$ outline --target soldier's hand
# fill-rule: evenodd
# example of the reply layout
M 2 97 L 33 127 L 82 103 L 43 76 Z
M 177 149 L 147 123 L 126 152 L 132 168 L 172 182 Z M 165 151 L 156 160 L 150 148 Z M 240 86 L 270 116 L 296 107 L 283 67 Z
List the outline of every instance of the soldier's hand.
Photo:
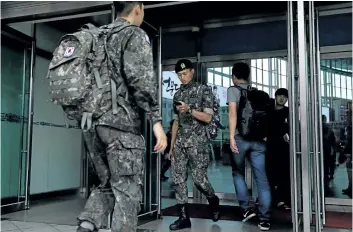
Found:
M 180 102 L 183 104 L 179 106 L 177 106 L 177 110 L 181 112 L 185 112 L 189 110 L 190 108 L 188 105 L 183 102 Z
M 154 148 L 154 151 L 160 153 L 164 152 L 167 146 L 167 138 L 164 132 L 161 122 L 157 122 L 153 127 L 153 131 L 157 141 L 157 143 Z
M 173 150 L 170 150 L 168 154 L 167 153 L 167 157 L 170 161 L 173 154 Z

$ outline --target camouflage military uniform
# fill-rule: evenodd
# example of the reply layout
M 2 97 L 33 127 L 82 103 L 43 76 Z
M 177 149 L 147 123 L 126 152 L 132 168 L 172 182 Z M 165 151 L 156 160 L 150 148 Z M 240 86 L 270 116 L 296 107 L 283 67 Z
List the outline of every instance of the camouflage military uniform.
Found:
M 209 154 L 207 146 L 208 140 L 206 130 L 206 124 L 197 120 L 190 114 L 186 112 L 182 113 L 175 111 L 174 119 L 179 121 L 179 126 L 174 147 L 174 152 L 172 158 L 172 174 L 174 187 L 176 198 L 178 204 L 186 204 L 188 200 L 187 179 L 187 169 L 190 168 L 191 173 L 195 186 L 208 198 L 214 197 L 214 191 L 207 177 L 207 171 L 209 160 Z M 205 112 L 213 115 L 213 95 L 210 88 L 204 85 L 197 83 L 190 83 L 185 86 L 182 85 L 179 91 L 174 94 L 174 101 L 181 101 L 189 105 L 193 109 L 201 112 Z
M 137 215 L 140 209 L 140 203 L 142 199 L 143 171 L 144 164 L 145 144 L 144 140 L 140 133 L 141 120 L 139 114 L 140 107 L 147 112 L 153 124 L 161 120 L 157 98 L 157 84 L 153 70 L 153 61 L 151 48 L 148 37 L 142 29 L 131 26 L 118 33 L 112 35 L 107 42 L 107 47 L 110 63 L 109 71 L 113 73 L 113 77 L 117 86 L 118 115 L 114 115 L 111 110 L 106 113 L 95 122 L 95 129 L 89 133 L 85 135 L 86 141 L 90 141 L 92 150 L 90 152 L 92 160 L 100 178 L 103 182 L 101 186 L 92 192 L 87 202 L 84 210 L 78 218 L 80 222 L 85 221 L 91 222 L 98 230 L 108 214 L 114 209 L 111 227 L 111 232 L 129 231 L 137 231 Z M 119 26 L 129 23 L 122 19 L 117 19 L 114 23 Z M 110 179 L 111 189 L 104 187 L 104 181 Z

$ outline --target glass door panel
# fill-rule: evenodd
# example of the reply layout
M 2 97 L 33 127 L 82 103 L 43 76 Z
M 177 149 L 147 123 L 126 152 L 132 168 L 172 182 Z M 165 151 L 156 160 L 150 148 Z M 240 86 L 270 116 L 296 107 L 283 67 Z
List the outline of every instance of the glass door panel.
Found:
M 323 172 L 324 176 L 325 198 L 329 198 L 338 200 L 339 199 L 352 199 L 352 108 L 352 58 L 340 58 L 338 59 L 322 59 L 320 63 L 322 86 L 321 98 L 322 102 L 321 110 L 322 112 L 322 123 L 323 131 L 322 135 L 323 149 L 323 159 L 324 163 Z M 331 89 L 333 89 L 332 94 L 329 94 Z
M 1 52 L 1 104 L 1 165 L 1 207 L 12 206 L 20 206 L 20 208 L 24 206 L 26 186 L 25 188 L 27 148 L 27 127 L 28 103 L 30 59 L 26 45 L 6 36 L 2 35 Z
M 232 67 L 234 63 L 239 61 L 235 61 L 228 64 L 215 64 L 209 63 L 204 65 L 206 72 L 207 85 L 211 87 L 219 105 L 219 118 L 221 126 L 218 131 L 218 135 L 214 140 L 210 141 L 209 147 L 210 155 L 210 161 L 208 169 L 208 177 L 212 186 L 221 199 L 226 200 L 236 200 L 232 174 L 232 169 L 230 163 L 229 127 L 228 118 L 227 91 L 230 86 L 233 86 L 232 79 Z M 199 194 L 204 198 L 206 197 Z

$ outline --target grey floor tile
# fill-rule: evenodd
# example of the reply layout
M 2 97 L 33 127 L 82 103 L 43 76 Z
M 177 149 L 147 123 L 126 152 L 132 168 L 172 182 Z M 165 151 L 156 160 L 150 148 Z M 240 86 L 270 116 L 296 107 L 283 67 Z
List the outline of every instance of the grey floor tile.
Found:
M 67 232 L 76 231 L 77 230 L 77 226 L 66 225 L 62 225 L 50 224 L 51 226 L 61 232 Z
M 19 228 L 11 222 L 9 221 L 1 221 L 1 231 L 11 231 L 18 230 Z
M 20 229 L 23 230 L 32 229 L 49 228 L 53 228 L 50 225 L 43 223 L 28 222 L 22 221 L 12 221 L 12 223 Z
M 15 221 L 25 221 L 41 223 L 59 224 L 66 225 L 70 225 L 77 226 L 77 217 L 84 207 L 85 199 L 75 196 L 71 196 L 73 197 L 63 200 L 56 200 L 43 204 L 36 204 L 31 207 L 30 210 L 21 211 L 5 215 L 8 219 Z

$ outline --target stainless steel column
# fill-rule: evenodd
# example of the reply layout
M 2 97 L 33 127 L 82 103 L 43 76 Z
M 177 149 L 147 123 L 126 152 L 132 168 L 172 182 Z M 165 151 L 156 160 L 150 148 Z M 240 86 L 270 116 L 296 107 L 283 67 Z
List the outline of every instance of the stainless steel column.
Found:
M 36 39 L 35 41 L 36 33 L 36 24 L 33 24 L 32 31 L 32 36 L 33 40 L 31 46 L 31 56 L 30 67 L 29 98 L 28 119 L 27 141 L 27 148 L 26 167 L 25 188 L 25 209 L 29 209 L 30 199 L 29 200 L 30 194 L 30 187 L 31 165 L 32 145 L 33 123 L 33 85 L 34 75 L 35 57 Z
M 316 65 L 317 65 L 316 59 L 316 55 L 315 28 L 315 19 L 314 2 L 309 0 L 309 44 L 310 50 L 309 54 L 310 60 L 310 68 L 311 102 L 313 111 L 312 112 L 312 139 L 313 161 L 312 165 L 313 173 L 310 175 L 313 176 L 314 184 L 313 189 L 315 208 L 315 232 L 321 232 L 321 198 L 320 185 L 321 183 L 320 178 L 319 145 L 320 144 L 319 137 L 319 114 L 318 116 L 319 107 L 318 103 L 317 78 L 318 78 Z
M 158 36 L 158 55 L 157 60 L 158 64 L 158 86 L 159 90 L 158 92 L 159 112 L 161 116 L 162 114 L 162 80 L 163 82 L 162 73 L 162 58 L 161 54 L 162 50 L 162 29 L 163 28 L 159 27 Z M 158 206 L 157 212 L 159 217 L 161 214 L 161 181 L 159 177 L 161 170 L 161 155 L 163 154 L 158 154 L 157 163 L 157 171 L 156 175 L 157 181 L 157 202 Z
M 298 23 L 298 45 L 299 67 L 299 77 L 300 99 L 300 112 L 301 144 L 302 183 L 303 199 L 303 231 L 308 232 L 310 231 L 310 218 L 311 214 L 310 205 L 310 198 L 309 167 L 309 159 L 310 155 L 308 145 L 309 136 L 308 131 L 308 106 L 307 97 L 308 93 L 307 76 L 307 64 L 306 33 L 305 26 L 306 26 L 304 10 L 304 1 L 298 1 L 297 17 Z
M 293 231 L 295 232 L 299 232 L 298 203 L 298 196 L 297 192 L 298 186 L 297 171 L 297 167 L 296 132 L 296 112 L 295 114 L 297 97 L 295 91 L 295 70 L 294 63 L 296 62 L 294 54 L 294 31 L 293 26 L 294 22 L 293 15 L 293 2 L 288 0 L 287 15 L 287 36 L 288 48 L 287 83 L 289 95 L 289 112 L 290 134 L 290 141 L 291 139 L 290 148 L 290 162 L 291 184 L 292 215 Z
M 316 56 L 317 78 L 317 88 L 319 99 L 318 103 L 319 111 L 319 137 L 320 147 L 319 145 L 320 151 L 320 181 L 321 189 L 320 187 L 321 196 L 321 200 L 322 220 L 322 226 L 325 225 L 326 221 L 325 208 L 325 193 L 324 172 L 324 165 L 323 144 L 323 138 L 322 117 L 322 100 L 321 95 L 322 97 L 321 88 L 321 73 L 320 52 L 319 31 L 319 15 L 318 10 L 315 11 L 316 19 L 315 38 L 317 46 L 316 49 Z

